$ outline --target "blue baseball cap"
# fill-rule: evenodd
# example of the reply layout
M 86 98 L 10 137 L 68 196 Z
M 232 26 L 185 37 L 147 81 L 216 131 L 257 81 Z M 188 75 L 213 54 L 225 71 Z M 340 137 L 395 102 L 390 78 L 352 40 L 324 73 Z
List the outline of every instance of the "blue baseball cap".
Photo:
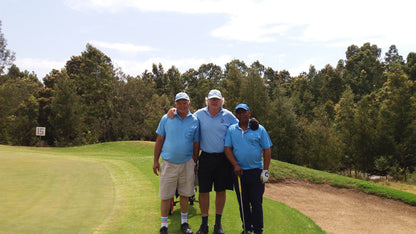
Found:
M 250 110 L 247 104 L 242 103 L 238 104 L 235 108 L 236 113 L 238 109 L 243 109 L 247 111 L 249 111 Z
M 179 92 L 181 93 L 177 93 L 175 97 L 175 102 L 181 99 L 186 99 L 184 100 L 190 101 L 190 100 L 189 96 L 185 93 L 183 92 Z
M 222 99 L 222 95 L 220 91 L 216 89 L 214 89 L 210 91 L 207 98 L 210 99 L 214 98 L 221 99 Z

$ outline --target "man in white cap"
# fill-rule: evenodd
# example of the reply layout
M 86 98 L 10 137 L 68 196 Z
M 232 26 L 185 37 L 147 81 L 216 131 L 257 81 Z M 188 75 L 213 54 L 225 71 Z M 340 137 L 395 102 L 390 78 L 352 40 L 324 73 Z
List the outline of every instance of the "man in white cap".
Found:
M 177 189 L 180 196 L 181 218 L 181 232 L 189 234 L 193 233 L 187 221 L 188 213 L 188 198 L 194 194 L 195 168 L 199 150 L 199 122 L 195 115 L 190 113 L 189 108 L 191 103 L 188 94 L 181 92 L 175 96 L 175 105 L 176 109 L 173 119 L 169 118 L 165 114 L 161 119 L 158 127 L 156 131 L 157 136 L 154 153 L 154 160 L 153 171 L 157 176 L 160 171 L 159 195 L 161 202 L 161 223 L 160 234 L 168 233 L 168 227 L 167 223 L 171 202 Z M 159 163 L 160 155 L 162 158 L 162 164 Z
M 216 204 L 216 216 L 214 228 L 214 233 L 224 233 L 221 223 L 222 215 L 226 199 L 226 190 L 233 190 L 232 173 L 232 167 L 224 153 L 224 145 L 226 133 L 229 126 L 238 122 L 237 118 L 228 110 L 223 108 L 224 98 L 219 90 L 213 89 L 209 93 L 206 99 L 207 106 L 195 112 L 200 124 L 200 145 L 201 153 L 199 157 L 198 172 L 199 194 L 199 200 L 202 219 L 202 223 L 197 234 L 204 234 L 208 233 L 208 225 L 209 205 L 210 201 L 209 196 L 213 186 L 216 193 L 215 206 Z

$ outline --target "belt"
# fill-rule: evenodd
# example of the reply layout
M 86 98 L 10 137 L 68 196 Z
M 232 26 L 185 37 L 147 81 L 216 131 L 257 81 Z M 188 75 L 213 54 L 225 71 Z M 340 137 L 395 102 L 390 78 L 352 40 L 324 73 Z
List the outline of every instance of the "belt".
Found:
M 210 153 L 203 151 L 201 152 L 204 154 L 210 156 L 224 156 L 224 152 L 218 153 Z

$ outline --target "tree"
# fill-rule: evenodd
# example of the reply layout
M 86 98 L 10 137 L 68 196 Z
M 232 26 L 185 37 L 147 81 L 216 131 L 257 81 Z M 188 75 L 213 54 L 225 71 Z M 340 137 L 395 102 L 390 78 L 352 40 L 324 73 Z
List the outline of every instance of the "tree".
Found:
M 114 88 L 117 78 L 110 58 L 88 43 L 85 51 L 81 53 L 81 56 L 73 56 L 66 64 L 65 68 L 70 79 L 73 79 L 76 85 L 76 92 L 80 99 L 81 107 L 85 116 L 83 120 L 88 129 L 87 128 L 85 134 L 89 136 L 89 143 L 94 143 L 102 141 L 112 141 L 111 123 L 110 120 L 112 117 L 110 108 L 112 104 L 111 102 L 114 96 Z
M 115 140 L 136 140 L 140 139 L 147 140 L 153 140 L 152 136 L 154 136 L 148 132 L 153 132 L 155 129 L 147 129 L 145 124 L 146 116 L 150 110 L 148 108 L 149 102 L 152 96 L 157 93 L 155 81 L 153 79 L 149 79 L 137 77 L 127 77 L 125 81 L 121 82 L 117 82 L 112 103 L 113 103 L 111 110 L 111 131 L 113 132 Z
M 69 78 L 65 70 L 59 74 L 59 78 L 54 86 L 55 90 L 55 96 L 51 104 L 51 114 L 49 117 L 49 121 L 51 125 L 51 131 L 53 132 L 55 139 L 55 144 L 58 146 L 71 146 L 84 144 L 86 142 L 85 138 L 91 133 L 85 131 L 84 120 L 84 114 L 81 109 L 80 96 L 76 94 L 77 89 L 75 80 Z
M 336 71 L 338 70 L 333 69 L 331 65 L 327 65 L 321 72 L 323 73 L 323 82 L 321 90 L 322 98 L 322 102 L 326 102 L 326 101 L 330 100 L 334 103 L 337 103 L 343 92 L 343 84 L 340 73 Z
M 36 129 L 39 110 L 39 105 L 36 99 L 32 94 L 27 99 L 22 102 L 18 107 L 10 122 L 10 130 L 13 136 L 12 140 L 12 144 L 17 145 L 31 146 L 35 145 L 37 140 L 35 134 L 35 129 Z
M 47 88 L 54 89 L 55 85 L 57 82 L 57 81 L 61 76 L 61 72 L 59 70 L 53 69 L 50 73 L 46 75 L 43 79 L 44 86 Z
M 298 120 L 296 115 L 293 111 L 293 106 L 288 98 L 284 96 L 280 96 L 273 101 L 269 110 L 268 115 L 263 124 L 265 126 L 269 133 L 271 140 L 276 147 L 272 147 L 272 158 L 291 163 L 297 162 L 296 156 L 299 133 L 297 125 Z
M 383 149 L 385 150 L 382 155 L 393 155 L 393 164 L 397 164 L 403 173 L 402 175 L 405 180 L 406 178 L 406 173 L 414 171 L 416 164 L 416 154 L 414 150 L 416 149 L 416 121 L 415 123 L 416 115 L 416 99 L 413 93 L 415 82 L 408 79 L 401 66 L 393 66 L 392 70 L 389 74 L 388 79 L 380 93 L 382 101 L 381 102 L 378 131 L 380 132 L 379 136 L 383 138 L 379 143 L 384 145 Z
M 156 130 L 159 122 L 163 115 L 168 111 L 171 106 L 171 102 L 170 101 L 173 97 L 168 98 L 166 95 L 159 96 L 156 94 L 154 94 L 151 99 L 146 105 L 146 110 L 147 110 L 145 119 L 144 124 L 146 131 L 144 135 L 147 139 L 155 140 L 156 138 L 156 134 L 155 130 Z
M 306 76 L 309 83 L 311 93 L 313 97 L 314 102 L 317 103 L 320 99 L 322 95 L 321 92 L 322 89 L 321 88 L 323 84 L 323 77 L 322 73 L 318 72 L 314 66 L 311 66 L 307 75 Z
M 199 71 L 197 71 L 194 69 L 190 69 L 181 75 L 185 83 L 185 90 L 186 92 L 190 97 L 192 105 L 191 108 L 198 109 L 206 105 L 205 101 L 205 97 L 206 97 L 211 87 L 210 83 L 208 79 L 201 78 L 199 77 L 204 77 L 199 75 Z
M 409 80 L 416 81 L 416 53 L 414 52 L 412 52 L 408 54 L 407 58 L 407 62 L 405 66 L 405 69 L 407 76 L 408 74 Z
M 166 94 L 167 90 L 167 86 L 168 82 L 162 65 L 160 62 L 158 66 L 155 64 L 152 65 L 152 70 L 153 76 L 155 80 L 156 84 L 156 88 L 159 95 Z
M 37 101 L 39 105 L 39 112 L 38 121 L 37 121 L 39 126 L 46 127 L 47 130 L 45 135 L 43 138 L 47 143 L 49 145 L 53 145 L 54 143 L 54 137 L 51 130 L 52 128 L 49 121 L 49 116 L 51 116 L 51 105 L 53 98 L 54 100 L 55 93 L 54 89 L 46 87 L 41 87 L 43 88 L 38 89 L 38 91 L 35 95 L 37 99 Z
M 11 65 L 12 65 L 15 59 L 15 53 L 7 49 L 7 42 L 1 29 L 2 23 L 0 19 L 0 75 L 3 75 L 5 71 L 5 67 L 6 68 Z
M 244 62 L 237 59 L 235 59 L 230 62 L 226 64 L 225 63 L 225 67 L 224 76 L 227 77 L 230 70 L 232 69 L 236 69 L 241 72 L 241 73 L 243 76 L 247 75 L 247 66 Z
M 399 55 L 398 50 L 395 45 L 391 45 L 388 52 L 385 53 L 384 63 L 386 67 L 386 70 L 389 71 L 391 70 L 391 67 L 393 64 L 402 65 L 404 64 L 403 56 Z
M 21 72 L 17 66 L 12 65 L 7 74 L 1 77 L 0 88 L 0 142 L 6 144 L 29 145 L 34 144 L 31 136 L 25 134 L 30 134 L 34 135 L 34 132 L 30 129 L 36 124 L 38 116 L 38 109 L 34 110 L 33 108 L 37 108 L 37 104 L 32 101 L 36 100 L 34 96 L 42 85 L 34 75 L 27 72 L 28 71 Z M 26 135 L 31 137 L 25 139 Z
M 263 78 L 267 88 L 269 98 L 272 100 L 274 100 L 273 90 L 279 86 L 280 86 L 281 83 L 278 78 L 278 72 L 273 70 L 273 69 L 269 67 L 265 70 Z
M 260 72 L 255 68 L 248 68 L 248 74 L 247 78 L 243 80 L 241 87 L 240 94 L 241 92 L 240 99 L 240 103 L 245 103 L 249 105 L 252 116 L 256 118 L 261 122 L 267 118 L 267 114 L 270 109 L 270 102 L 269 98 L 267 94 L 267 89 L 264 83 L 262 78 L 260 76 Z
M 290 88 L 291 88 L 291 97 L 290 97 L 296 109 L 295 110 L 298 116 L 302 116 L 310 120 L 313 116 L 313 110 L 315 106 L 314 99 L 314 98 L 311 92 L 309 82 L 305 75 L 300 75 L 292 80 Z
M 341 163 L 343 168 L 346 169 L 351 170 L 353 165 L 352 159 L 354 154 L 353 147 L 353 137 L 355 133 L 354 117 L 355 107 L 354 99 L 354 95 L 350 87 L 347 87 L 342 96 L 339 102 L 336 104 L 335 109 L 336 114 L 335 119 L 335 127 L 336 133 L 338 137 L 342 143 L 342 147 L 343 155 L 341 158 Z
M 218 86 L 223 78 L 223 75 L 221 67 L 212 63 L 208 63 L 210 64 L 203 64 L 199 67 L 198 72 L 198 78 L 201 79 L 207 79 L 211 84 L 212 82 L 212 86 Z
M 241 98 L 240 97 L 241 95 L 240 90 L 244 77 L 243 72 L 246 73 L 245 68 L 242 72 L 242 68 L 244 68 L 245 64 L 242 65 L 240 61 L 236 60 L 235 60 L 230 63 L 226 65 L 226 76 L 224 80 L 223 79 L 224 84 L 221 86 L 224 87 L 223 93 L 223 97 L 224 95 L 226 101 L 225 104 L 228 108 L 233 108 L 241 102 Z
M 356 175 L 359 171 L 364 172 L 372 172 L 374 165 L 374 159 L 377 154 L 377 143 L 376 145 L 377 132 L 376 130 L 378 109 L 377 98 L 374 92 L 373 94 L 366 95 L 357 103 L 357 107 L 354 116 L 354 133 L 352 136 L 352 142 L 351 146 L 353 166 L 356 171 Z
M 184 91 L 185 85 L 184 87 L 184 82 L 179 71 L 176 67 L 172 66 L 167 72 L 166 75 L 167 83 L 166 88 L 166 92 L 165 94 L 170 97 L 174 97 L 178 92 Z M 172 103 L 173 105 L 173 100 Z
M 320 170 L 323 170 L 336 172 L 340 167 L 340 158 L 342 154 L 341 145 L 333 129 L 326 124 L 322 119 L 315 119 L 312 123 L 308 123 L 302 120 L 299 125 L 300 132 L 296 161 L 297 164 Z
M 386 81 L 386 77 L 383 74 L 384 68 L 383 64 L 379 60 L 381 50 L 375 45 L 370 45 L 370 43 L 365 43 L 361 48 L 357 49 L 357 47 L 353 45 L 348 48 L 347 55 L 345 79 L 345 83 L 350 86 L 357 98 L 359 99 L 363 96 L 372 92 L 382 87 L 383 83 Z

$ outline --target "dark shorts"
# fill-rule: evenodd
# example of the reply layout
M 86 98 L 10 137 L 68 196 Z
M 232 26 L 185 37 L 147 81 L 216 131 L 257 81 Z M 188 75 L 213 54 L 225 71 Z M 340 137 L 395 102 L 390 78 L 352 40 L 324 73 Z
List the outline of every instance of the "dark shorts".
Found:
M 202 151 L 202 152 L 199 158 L 198 173 L 199 193 L 206 193 L 212 191 L 212 187 L 214 184 L 214 190 L 217 192 L 223 191 L 227 189 L 229 190 L 233 190 L 233 171 L 232 166 L 226 157 L 224 153 L 207 153 Z

